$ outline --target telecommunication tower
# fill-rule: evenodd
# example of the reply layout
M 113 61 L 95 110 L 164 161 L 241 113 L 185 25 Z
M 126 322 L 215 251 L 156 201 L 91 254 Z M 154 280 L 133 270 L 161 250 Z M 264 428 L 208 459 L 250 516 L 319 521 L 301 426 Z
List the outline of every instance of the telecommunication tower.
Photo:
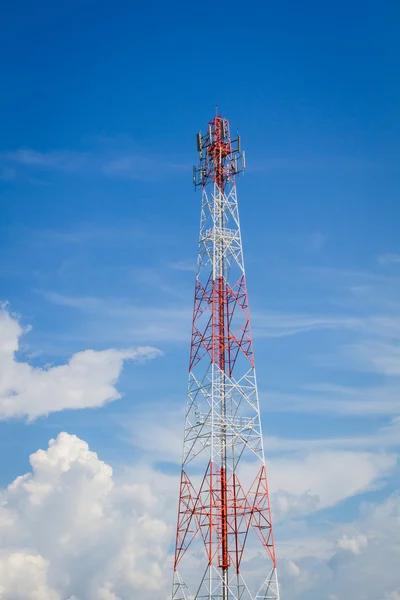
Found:
M 202 189 L 202 199 L 199 246 L 195 292 L 179 505 L 175 552 L 172 600 L 279 600 L 276 560 L 260 418 L 259 406 L 236 189 L 236 176 L 245 169 L 245 155 L 238 135 L 232 140 L 228 120 L 218 115 L 209 122 L 206 133 L 197 135 L 197 147 L 201 163 L 193 169 L 193 185 Z

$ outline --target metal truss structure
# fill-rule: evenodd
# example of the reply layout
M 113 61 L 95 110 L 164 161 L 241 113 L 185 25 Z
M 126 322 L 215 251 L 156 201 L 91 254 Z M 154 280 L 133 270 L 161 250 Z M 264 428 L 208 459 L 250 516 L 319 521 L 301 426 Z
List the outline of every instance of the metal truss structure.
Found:
M 248 302 L 236 190 L 236 175 L 245 169 L 245 155 L 241 150 L 240 137 L 231 140 L 228 120 L 218 115 L 208 125 L 207 134 L 196 136 L 201 165 L 193 170 L 194 185 L 202 189 L 202 202 L 198 262 L 195 290 L 185 428 L 173 581 L 172 600 L 279 600 L 276 560 L 266 473 Z

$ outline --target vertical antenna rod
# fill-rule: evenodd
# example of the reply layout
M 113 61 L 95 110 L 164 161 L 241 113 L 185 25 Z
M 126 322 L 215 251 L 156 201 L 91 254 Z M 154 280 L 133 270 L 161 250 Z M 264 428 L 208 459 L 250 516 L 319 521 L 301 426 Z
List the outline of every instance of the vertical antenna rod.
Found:
M 245 160 L 239 136 L 232 140 L 228 120 L 217 114 L 209 123 L 206 134 L 197 134 L 197 147 L 201 164 L 193 169 L 193 184 L 202 189 L 202 205 L 190 358 L 189 375 L 172 595 L 172 600 L 279 600 L 275 553 L 262 436 L 243 257 L 236 189 L 236 176 L 244 170 Z M 242 560 L 247 550 L 257 543 L 263 545 L 266 565 L 261 579 L 243 573 Z M 246 464 L 246 470 L 253 470 L 253 482 L 246 493 L 237 475 L 241 464 Z

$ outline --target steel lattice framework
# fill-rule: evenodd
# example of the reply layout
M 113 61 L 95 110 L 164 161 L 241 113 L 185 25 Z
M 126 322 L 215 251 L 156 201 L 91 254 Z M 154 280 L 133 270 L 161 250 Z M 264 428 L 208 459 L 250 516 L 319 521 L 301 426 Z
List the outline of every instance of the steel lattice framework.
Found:
M 259 406 L 236 189 L 236 175 L 245 169 L 245 158 L 240 146 L 240 137 L 231 140 L 228 120 L 218 115 L 208 125 L 207 134 L 196 136 L 201 165 L 193 171 L 194 185 L 202 189 L 202 201 L 197 274 L 196 278 L 187 400 L 172 596 L 172 600 L 279 600 L 276 560 L 264 455 Z

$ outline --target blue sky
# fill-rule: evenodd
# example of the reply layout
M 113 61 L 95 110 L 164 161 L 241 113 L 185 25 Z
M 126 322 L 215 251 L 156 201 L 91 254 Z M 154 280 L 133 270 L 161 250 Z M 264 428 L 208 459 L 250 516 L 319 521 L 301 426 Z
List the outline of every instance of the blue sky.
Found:
M 146 361 L 122 360 L 108 379 L 123 397 L 96 409 L 64 410 L 47 383 L 43 383 L 48 400 L 45 417 L 34 405 L 40 394 L 35 376 L 28 376 L 30 412 L 38 419 L 3 418 L 0 424 L 0 482 L 3 487 L 30 470 L 29 456 L 64 431 L 79 437 L 121 476 L 132 468 L 174 474 L 183 423 L 200 200 L 191 185 L 191 166 L 196 160 L 195 135 L 213 117 L 216 104 L 241 134 L 248 168 L 238 187 L 242 228 L 267 453 L 271 456 L 271 480 L 277 494 L 300 498 L 309 492 L 320 499 L 319 508 L 298 513 L 278 525 L 277 540 L 282 542 L 284 588 L 295 586 L 294 569 L 331 569 L 336 582 L 329 600 L 341 598 L 340 586 L 348 589 L 346 576 L 331 558 L 334 552 L 352 552 L 361 562 L 364 503 L 370 501 L 378 512 L 389 505 L 399 487 L 398 454 L 400 370 L 400 249 L 398 226 L 400 104 L 398 23 L 399 9 L 395 2 L 256 3 L 251 9 L 236 1 L 217 9 L 213 3 L 185 4 L 79 1 L 30 3 L 18 0 L 0 9 L 1 92 L 0 99 L 0 283 L 10 339 L 17 339 L 11 322 L 29 330 L 20 337 L 16 360 L 39 368 L 66 364 L 75 353 L 152 347 L 162 351 L 156 356 L 146 349 Z M 332 501 L 327 500 L 332 491 L 322 475 L 332 465 L 349 464 L 348 487 Z M 312 546 L 305 557 L 285 543 L 300 534 L 309 539 L 340 539 L 326 554 Z M 392 574 L 388 573 L 384 599 L 397 600 Z M 304 468 L 304 485 L 294 480 L 296 468 Z M 355 543 L 341 542 L 353 527 Z M 88 373 L 87 390 L 98 375 Z M 296 583 L 297 599 L 306 590 Z M 152 435 L 161 441 L 151 450 Z M 317 484 L 309 476 L 321 471 Z M 86 589 L 78 599 L 92 598 Z

